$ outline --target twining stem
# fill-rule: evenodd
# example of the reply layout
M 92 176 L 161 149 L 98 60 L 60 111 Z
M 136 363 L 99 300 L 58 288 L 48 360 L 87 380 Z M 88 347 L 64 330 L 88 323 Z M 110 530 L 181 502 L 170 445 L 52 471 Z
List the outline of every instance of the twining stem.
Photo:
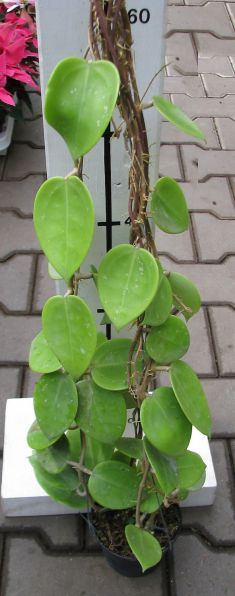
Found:
M 83 465 L 78 462 L 71 461 L 67 461 L 66 463 L 72 466 L 76 471 L 80 471 L 84 473 L 85 474 L 90 476 L 92 473 L 92 471 Z
M 146 459 L 144 459 L 143 462 L 144 470 L 142 478 L 139 486 L 137 498 L 136 509 L 136 525 L 137 527 L 141 527 L 141 521 L 140 510 L 143 492 L 145 485 L 147 481 L 148 474 L 150 469 L 150 465 Z

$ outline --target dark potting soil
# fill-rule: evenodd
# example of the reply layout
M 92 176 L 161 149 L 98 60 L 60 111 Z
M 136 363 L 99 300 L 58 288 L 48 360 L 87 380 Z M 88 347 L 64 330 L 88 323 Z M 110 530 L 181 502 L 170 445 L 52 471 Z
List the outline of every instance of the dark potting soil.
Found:
M 127 509 L 125 510 L 116 511 L 111 510 L 93 511 L 92 514 L 92 522 L 94 526 L 97 537 L 102 544 L 110 550 L 120 555 L 129 556 L 133 557 L 133 554 L 130 549 L 125 537 L 125 526 L 130 523 L 135 523 L 135 509 Z M 154 535 L 159 541 L 162 547 L 162 548 L 166 547 L 169 543 L 174 538 L 178 531 L 181 523 L 180 511 L 178 505 L 173 505 L 168 508 L 162 507 L 156 514 L 153 527 Z M 146 523 L 150 516 L 146 516 L 145 523 Z

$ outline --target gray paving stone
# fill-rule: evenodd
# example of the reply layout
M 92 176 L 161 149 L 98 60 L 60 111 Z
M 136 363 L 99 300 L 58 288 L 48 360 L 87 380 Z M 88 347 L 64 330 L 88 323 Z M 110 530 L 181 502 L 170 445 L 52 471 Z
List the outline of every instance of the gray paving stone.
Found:
M 195 137 L 190 136 L 182 132 L 171 124 L 170 122 L 162 122 L 161 131 L 161 143 L 169 143 L 184 144 L 195 143 Z M 196 118 L 195 123 L 204 131 L 207 143 L 207 147 L 214 148 L 220 148 L 220 144 L 218 138 L 217 132 L 212 118 Z M 205 147 L 205 142 L 196 140 L 198 146 Z M 176 97 L 176 104 L 177 106 L 177 96 L 173 96 Z
M 208 73 L 218 75 L 222 77 L 233 77 L 234 73 L 232 66 L 228 57 L 220 56 L 215 56 L 211 57 L 198 57 L 198 72 L 202 74 Z
M 232 20 L 234 27 L 235 25 L 235 8 L 233 3 L 226 3 L 227 8 Z
M 233 37 L 235 33 L 230 19 L 223 3 L 208 2 L 207 4 L 202 7 L 194 6 L 170 6 L 168 9 L 168 33 L 176 31 L 204 31 L 212 33 L 221 37 Z
M 196 44 L 199 56 L 202 57 L 211 57 L 215 56 L 220 57 L 225 57 L 234 55 L 235 52 L 234 49 L 235 46 L 234 39 L 221 39 L 209 33 L 199 33 L 195 32 L 194 37 Z
M 234 97 L 230 95 L 223 98 L 192 98 L 189 96 L 182 94 L 177 95 L 173 94 L 173 101 L 192 118 L 200 117 L 204 118 L 209 117 L 234 117 Z
M 19 387 L 20 371 L 18 368 L 10 367 L 9 368 L 5 367 L 0 367 L 0 449 L 3 449 L 4 435 L 5 409 L 6 401 L 9 398 L 16 398 L 19 394 Z
M 175 263 L 170 259 L 166 257 L 161 257 L 161 262 L 167 271 L 176 271 L 189 278 L 197 287 L 200 293 L 202 301 L 210 304 L 211 303 L 225 302 L 233 304 L 235 307 L 235 259 L 232 255 L 220 264 L 201 264 L 196 263 L 190 264 L 183 264 Z
M 32 104 L 33 110 L 33 114 L 28 108 L 25 103 L 23 106 L 23 113 L 25 118 L 28 119 L 33 119 L 33 120 L 42 113 L 42 104 L 41 97 L 40 93 L 34 92 L 30 92 L 30 97 Z
M 166 41 L 166 64 L 171 63 L 167 68 L 167 74 L 173 76 L 177 76 L 179 73 L 184 75 L 190 74 L 194 75 L 198 75 L 198 65 L 197 60 L 191 38 L 188 33 L 176 33 L 169 37 Z
M 45 554 L 35 542 L 29 539 L 17 539 L 9 540 L 4 586 L 5 596 L 28 596 L 32 594 L 36 596 L 50 596 L 54 594 L 61 596 L 69 595 L 74 593 L 78 596 L 110 596 L 110 592 L 115 596 L 119 596 L 123 593 L 127 596 L 134 596 L 138 592 L 138 596 L 152 596 L 153 590 L 155 596 L 162 596 L 166 593 L 163 587 L 162 567 L 160 564 L 153 573 L 142 578 L 126 578 L 113 571 L 101 555 L 95 556 L 63 556 L 51 557 Z
M 156 238 L 155 236 L 158 251 L 162 254 L 163 253 L 174 257 L 179 260 L 183 260 L 194 261 L 194 254 L 189 230 L 179 235 L 175 235 L 167 234 L 156 228 Z
M 8 153 L 6 166 L 4 174 L 4 179 L 11 179 L 22 178 L 29 174 L 45 174 L 46 170 L 45 157 L 45 153 L 43 149 L 30 148 L 27 144 L 16 143 L 11 146 Z
M 205 92 L 201 77 L 198 75 L 193 76 L 187 75 L 189 76 L 166 76 L 164 80 L 164 89 L 166 93 L 174 94 L 183 93 L 188 95 L 192 97 L 205 97 Z
M 232 76 L 220 76 L 216 74 L 203 74 L 202 77 L 208 97 L 222 97 L 228 94 L 235 94 L 235 78 Z
M 226 307 L 211 307 L 210 310 L 213 328 L 213 333 L 216 341 L 218 361 L 219 363 L 220 373 L 224 375 L 229 374 L 235 374 L 235 312 L 232 308 Z
M 206 176 L 211 175 L 216 176 L 220 175 L 227 176 L 234 175 L 234 167 L 235 151 L 231 150 L 225 151 L 227 150 L 210 150 L 202 153 L 202 150 L 199 149 L 200 152 L 199 157 L 199 178 L 202 182 Z
M 0 277 L 1 281 L 0 290 L 0 303 L 8 309 L 16 311 L 25 311 L 29 306 L 29 294 L 30 286 L 33 270 L 33 260 L 31 255 L 16 255 L 5 262 L 0 263 Z
M 188 352 L 185 354 L 184 359 L 195 371 L 198 374 L 215 374 L 215 368 L 212 356 L 211 349 L 205 316 L 202 308 L 194 317 L 192 317 L 188 323 L 188 327 L 190 334 L 190 346 Z
M 202 6 L 206 4 L 207 2 L 207 0 L 185 0 L 185 4 L 188 5 L 192 6 L 194 5 L 198 5 Z M 213 2 L 218 1 L 216 2 L 221 2 L 221 0 L 213 0 Z M 235 0 L 231 0 L 234 1 L 235 1 Z
M 197 596 L 200 594 L 203 596 L 234 596 L 235 566 L 234 553 L 211 551 L 195 537 L 189 536 L 181 537 L 176 541 L 174 548 L 176 576 L 177 596 Z
M 34 294 L 33 305 L 33 309 L 36 311 L 41 311 L 45 302 L 48 298 L 56 293 L 55 282 L 49 277 L 48 272 L 48 262 L 45 256 L 41 255 L 38 261 L 37 274 Z
M 208 399 L 212 415 L 213 423 L 213 433 L 223 436 L 234 436 L 235 432 L 235 379 L 203 379 L 203 386 Z
M 216 118 L 215 121 L 221 143 L 222 148 L 225 149 L 235 149 L 235 121 L 230 118 Z M 235 84 L 235 80 L 234 78 L 234 82 Z
M 206 152 L 195 145 L 186 146 L 182 145 L 181 148 L 181 155 L 183 164 L 183 168 L 185 179 L 186 180 L 194 183 L 198 183 L 199 174 L 199 170 L 198 166 L 199 156 L 203 152 L 202 156 Z
M 29 120 L 20 120 L 16 122 L 14 129 L 13 137 L 13 141 L 22 142 L 26 142 L 30 144 L 34 147 L 42 148 L 44 145 L 44 140 L 43 127 L 42 116 L 36 120 L 31 121 Z
M 230 443 L 232 455 L 233 462 L 234 468 L 234 473 L 235 471 L 235 440 L 232 440 Z
M 235 540 L 235 523 L 233 507 L 233 499 L 231 481 L 231 469 L 229 465 L 227 456 L 223 442 L 218 441 L 211 441 L 211 451 L 218 485 L 214 505 L 206 507 L 186 508 L 182 511 L 183 523 L 191 525 L 197 525 L 198 527 L 203 528 L 218 541 L 222 541 Z M 188 563 L 190 565 L 190 556 Z
M 33 397 L 34 390 L 35 386 L 35 384 L 40 377 L 41 375 L 38 373 L 34 373 L 31 369 L 27 368 L 25 372 L 24 382 L 22 392 L 22 397 Z
M 192 182 L 181 182 L 180 185 L 185 195 L 189 209 L 194 210 L 211 211 L 221 217 L 234 217 L 235 213 L 235 204 L 233 194 L 226 178 L 213 177 L 202 183 Z
M 1 213 L 0 224 L 0 258 L 3 258 L 15 251 L 19 250 L 24 251 L 39 251 L 40 247 L 35 234 L 32 219 L 24 219 L 14 213 L 7 212 L 5 213 Z
M 36 175 L 32 175 L 28 177 L 21 181 L 1 181 L 0 204 L 0 208 L 12 208 L 18 210 L 25 215 L 31 215 L 33 211 L 33 205 L 35 196 L 40 186 L 44 180 L 43 176 Z
M 31 343 L 32 340 L 39 331 L 41 327 L 40 321 L 40 317 L 34 316 L 11 316 L 0 313 L 0 335 L 1 339 L 0 346 L 0 363 L 26 363 L 28 360 L 28 356 Z
M 218 260 L 228 253 L 234 253 L 235 249 L 234 233 L 235 229 L 235 224 L 233 220 L 226 220 L 222 221 L 210 214 L 202 213 L 194 213 L 192 216 L 199 255 L 201 261 L 210 260 Z
M 162 145 L 160 152 L 160 159 L 159 168 L 161 176 L 170 176 L 176 179 L 181 179 L 181 171 L 179 162 L 178 158 L 177 149 L 175 146 L 167 145 Z

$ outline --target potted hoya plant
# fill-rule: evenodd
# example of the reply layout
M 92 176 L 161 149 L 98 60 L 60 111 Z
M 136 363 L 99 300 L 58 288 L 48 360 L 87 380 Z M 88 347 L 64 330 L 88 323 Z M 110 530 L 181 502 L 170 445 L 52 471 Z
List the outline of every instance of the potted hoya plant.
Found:
M 14 2 L 0 3 L 0 153 L 5 153 L 11 142 L 14 124 L 14 120 L 23 117 L 21 102 L 25 102 L 29 109 L 32 110 L 32 106 L 29 94 L 25 86 L 28 85 L 37 90 L 40 90 L 37 84 L 38 72 L 38 55 L 36 29 L 34 18 L 33 2 Z
M 110 0 L 106 11 L 101 0 L 91 0 L 89 36 L 91 60 L 74 57 L 64 59 L 57 65 L 48 82 L 45 99 L 45 119 L 64 138 L 74 162 L 74 170 L 65 177 L 56 176 L 43 183 L 36 196 L 34 208 L 34 223 L 37 237 L 55 275 L 65 280 L 68 286 L 65 296 L 53 296 L 45 303 L 42 313 L 42 330 L 32 342 L 29 359 L 30 368 L 42 375 L 36 384 L 34 394 L 35 421 L 29 430 L 27 440 L 33 452 L 30 458 L 38 482 L 53 499 L 72 507 L 84 509 L 111 564 L 125 575 L 140 575 L 154 568 L 175 536 L 180 522 L 178 505 L 188 494 L 204 485 L 206 465 L 199 455 L 188 449 L 193 426 L 206 435 L 211 434 L 211 417 L 202 386 L 192 368 L 182 360 L 191 342 L 186 322 L 200 309 L 200 295 L 192 282 L 181 274 L 165 272 L 158 257 L 152 224 L 169 234 L 177 234 L 187 230 L 189 218 L 185 198 L 179 185 L 170 177 L 159 178 L 152 189 L 149 182 L 149 150 L 143 110 L 152 107 L 183 131 L 201 139 L 205 138 L 202 131 L 180 110 L 164 98 L 155 96 L 147 104 L 139 96 L 131 52 L 132 36 L 125 1 Z M 130 243 L 116 246 L 104 255 L 98 268 L 83 271 L 83 263 L 92 243 L 95 219 L 94 206 L 88 187 L 82 179 L 83 159 L 101 137 L 111 120 L 116 105 L 122 122 L 114 128 L 114 135 L 124 134 L 130 159 L 128 209 L 130 220 Z M 78 294 L 81 280 L 88 284 L 95 283 L 100 302 L 108 319 L 121 334 L 118 338 L 107 340 L 104 334 L 97 331 L 94 315 Z M 166 374 L 167 386 L 158 387 L 159 373 Z M 125 434 L 127 418 L 132 421 L 132 437 Z M 132 328 L 132 339 L 125 337 L 125 330 Z

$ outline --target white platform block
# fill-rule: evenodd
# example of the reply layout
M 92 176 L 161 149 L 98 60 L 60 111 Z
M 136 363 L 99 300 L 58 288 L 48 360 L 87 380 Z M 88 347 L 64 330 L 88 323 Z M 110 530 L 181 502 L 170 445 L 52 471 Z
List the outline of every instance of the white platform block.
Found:
M 28 430 L 35 418 L 32 398 L 24 398 L 20 399 L 8 399 L 6 407 L 5 430 L 5 437 L 1 494 L 3 510 L 6 516 L 56 515 L 81 511 L 58 504 L 49 497 L 40 486 L 35 477 L 33 469 L 28 460 L 32 450 L 27 445 L 26 437 Z M 193 506 L 203 506 L 213 504 L 216 490 L 216 479 L 208 441 L 208 439 L 194 428 L 189 448 L 199 453 L 207 465 L 206 479 L 205 484 L 201 490 L 193 493 L 182 503 L 182 507 Z M 127 436 L 132 434 L 132 426 L 129 422 L 126 431 Z

